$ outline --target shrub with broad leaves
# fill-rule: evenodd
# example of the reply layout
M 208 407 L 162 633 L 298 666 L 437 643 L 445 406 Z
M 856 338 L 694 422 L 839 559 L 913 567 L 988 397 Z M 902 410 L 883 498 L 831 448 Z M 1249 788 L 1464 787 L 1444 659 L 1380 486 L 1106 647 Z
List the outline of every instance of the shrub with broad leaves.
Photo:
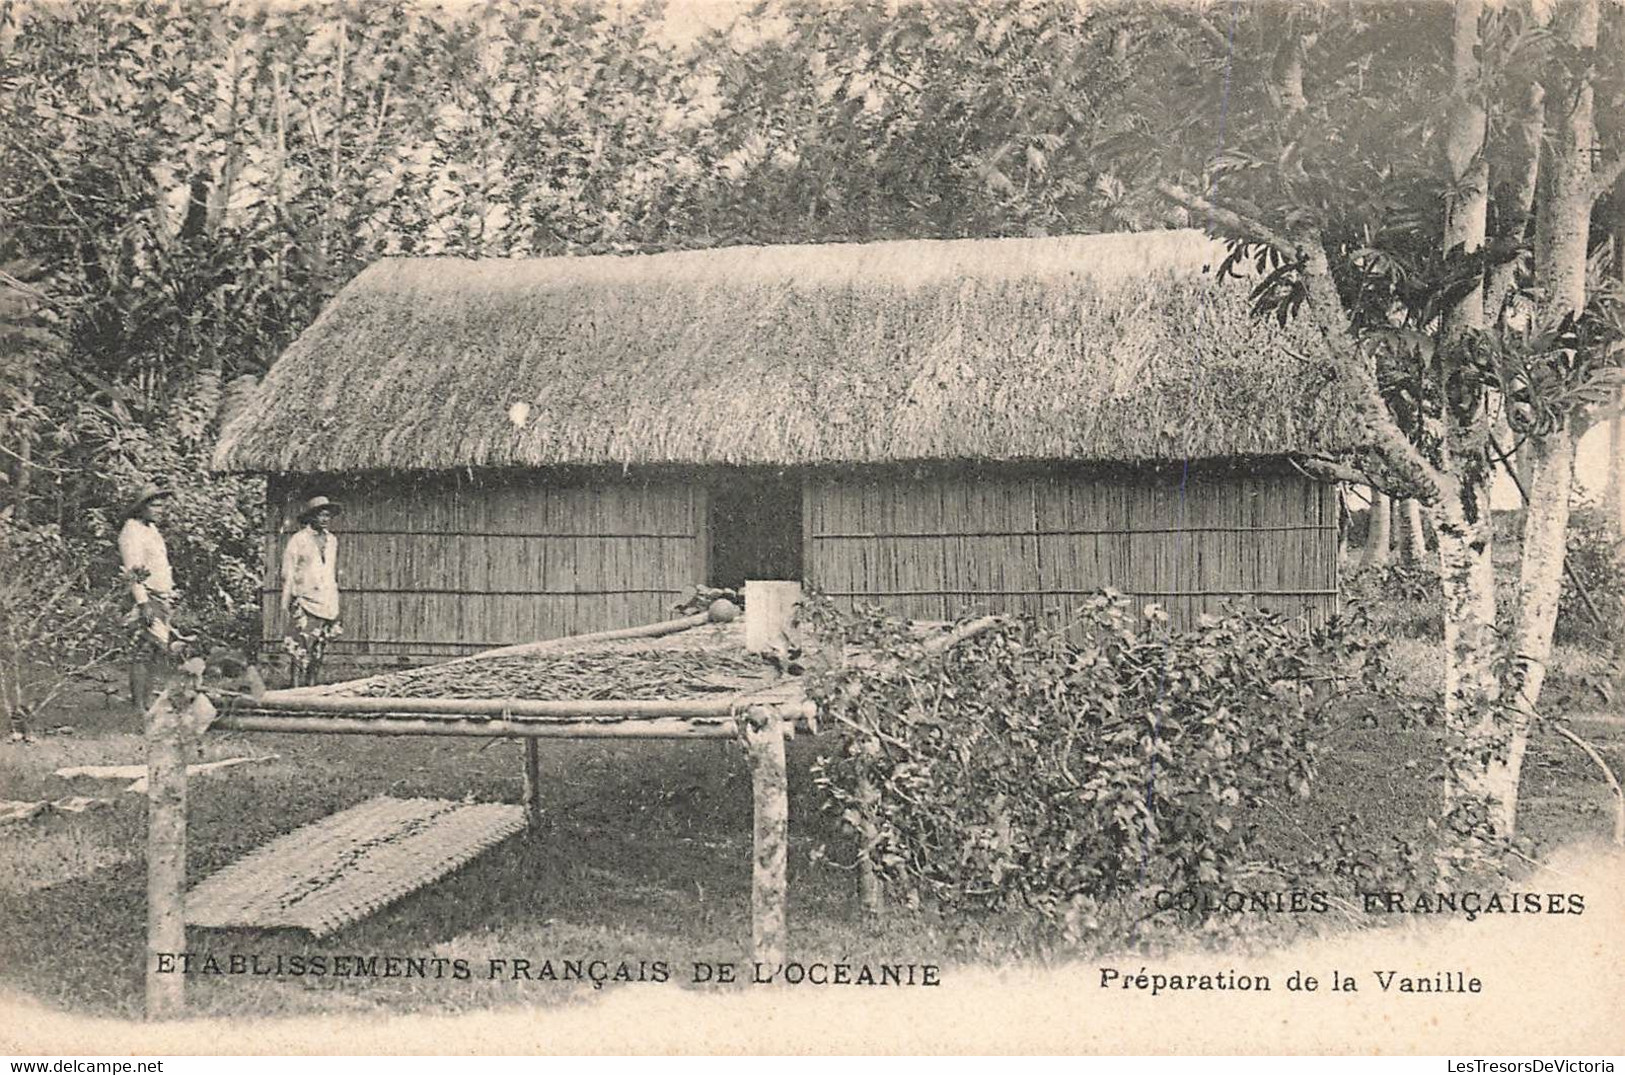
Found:
M 1368 608 L 1374 625 L 1390 638 L 1441 638 L 1443 629 L 1443 594 L 1438 569 L 1432 565 L 1401 564 L 1364 566 L 1344 579 L 1344 593 L 1347 598 Z
M 113 659 L 122 649 L 123 639 L 119 624 L 120 598 L 126 591 L 115 583 L 94 581 L 86 551 L 65 537 L 55 524 L 26 528 L 15 525 L 13 508 L 0 509 L 0 710 L 13 740 L 27 737 L 32 717 L 57 698 L 74 680 Z
M 1017 617 L 940 653 L 932 652 L 905 623 L 872 609 L 843 613 L 815 595 L 802 618 L 821 643 L 808 662 L 807 692 L 840 735 L 840 751 L 820 761 L 816 776 L 831 805 L 853 829 L 894 898 L 951 912 L 1031 910 L 1067 939 L 1080 939 L 1096 928 L 1106 901 L 1138 890 L 1214 886 L 1246 859 L 1253 834 L 1245 806 L 1258 800 L 1307 795 L 1315 772 L 1316 738 L 1335 682 L 1360 670 L 1365 645 L 1336 626 L 1318 631 L 1251 608 L 1203 618 L 1196 629 L 1173 633 L 1155 605 L 1136 615 L 1121 598 L 1106 592 L 1067 617 Z

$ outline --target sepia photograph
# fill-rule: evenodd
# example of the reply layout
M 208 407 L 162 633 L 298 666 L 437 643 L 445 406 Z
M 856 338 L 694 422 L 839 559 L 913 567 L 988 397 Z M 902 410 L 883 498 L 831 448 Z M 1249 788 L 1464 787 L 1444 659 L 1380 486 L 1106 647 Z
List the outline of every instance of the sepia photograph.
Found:
M 1552 1071 L 1610 1071 L 1625 1046 L 1625 10 L 1622 0 L 459 0 L 0 0 L 0 982 L 0 1052 L 17 1056 L 1038 1054 L 1545 1058 Z

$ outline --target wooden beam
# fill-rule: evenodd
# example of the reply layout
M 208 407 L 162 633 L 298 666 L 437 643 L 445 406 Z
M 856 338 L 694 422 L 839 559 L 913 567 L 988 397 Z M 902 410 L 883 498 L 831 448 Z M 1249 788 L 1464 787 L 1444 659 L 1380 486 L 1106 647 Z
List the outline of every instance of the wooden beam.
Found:
M 877 832 L 874 816 L 878 799 L 867 771 L 860 769 L 857 779 L 858 823 L 859 843 L 857 859 L 860 907 L 864 917 L 871 921 L 878 919 L 883 911 L 883 890 L 874 864 L 874 848 Z
M 726 718 L 677 719 L 663 718 L 595 721 L 567 720 L 541 721 L 486 719 L 444 714 L 384 715 L 368 718 L 337 715 L 302 715 L 297 713 L 241 712 L 224 714 L 212 726 L 221 730 L 306 734 L 341 734 L 431 736 L 462 736 L 483 738 L 670 739 L 707 738 L 732 738 L 736 733 L 736 721 Z
M 775 706 L 791 723 L 787 726 L 817 733 L 817 704 L 801 696 L 798 682 L 750 696 L 747 702 L 734 704 L 727 712 L 704 712 L 691 716 L 666 717 L 624 713 L 626 703 L 614 703 L 609 710 L 596 717 L 528 717 L 513 715 L 498 718 L 458 711 L 387 710 L 352 713 L 327 709 L 306 710 L 289 707 L 257 707 L 245 696 L 214 719 L 209 727 L 237 731 L 394 735 L 461 735 L 479 737 L 587 738 L 652 738 L 727 737 L 737 727 L 736 718 L 753 706 Z
M 186 950 L 184 895 L 186 867 L 186 833 L 187 777 L 181 716 L 173 700 L 174 682 L 165 685 L 145 717 L 148 771 L 147 894 L 147 916 L 145 982 L 145 1009 L 148 1020 L 179 1018 L 185 1012 L 185 977 L 179 965 L 179 955 Z M 171 962 L 168 971 L 160 971 L 160 958 L 167 956 Z
M 543 701 L 512 699 L 472 699 L 405 697 L 351 697 L 309 696 L 289 697 L 278 692 L 270 692 L 242 708 L 251 710 L 360 716 L 371 714 L 453 714 L 462 716 L 502 718 L 647 717 L 681 717 L 726 716 L 742 711 L 754 702 L 746 695 L 728 695 L 719 699 L 655 700 L 620 700 L 606 699 Z
M 972 620 L 944 635 L 929 637 L 922 646 L 929 653 L 942 652 L 960 643 L 1007 622 L 1008 617 L 991 615 Z
M 542 640 L 484 650 L 438 662 L 438 666 L 453 665 L 490 658 L 536 654 L 588 644 L 626 639 L 663 637 L 709 623 L 709 612 L 700 612 L 675 619 L 656 623 Z M 393 673 L 382 673 L 336 683 L 270 691 L 263 696 L 273 702 L 305 703 L 311 699 L 330 697 L 341 691 L 353 689 Z
M 693 583 L 700 587 L 710 586 L 710 568 L 712 556 L 709 514 L 710 510 L 710 493 L 707 487 L 698 483 L 690 485 L 691 519 L 694 531 L 694 544 Z
M 803 473 L 801 484 L 801 553 L 800 574 L 803 582 L 815 582 L 813 567 L 813 545 L 815 537 L 813 526 L 813 512 L 815 501 L 815 488 L 811 477 Z
M 758 706 L 747 712 L 744 722 L 745 747 L 751 765 L 754 805 L 752 889 L 752 938 L 753 960 L 776 967 L 785 961 L 787 940 L 788 799 L 784 722 L 776 707 Z
M 542 820 L 539 757 L 539 743 L 536 737 L 527 737 L 524 741 L 524 803 L 526 807 L 528 828 L 533 837 L 540 833 Z
M 625 639 L 662 637 L 701 626 L 709 622 L 709 614 L 704 611 L 675 619 L 631 627 L 606 630 L 508 646 L 459 657 L 444 663 L 457 664 L 499 656 L 512 656 L 547 652 L 554 649 L 574 647 L 578 645 Z
M 752 653 L 771 653 L 785 644 L 796 606 L 802 596 L 801 584 L 796 581 L 779 581 L 747 580 L 744 589 L 745 611 L 745 649 Z

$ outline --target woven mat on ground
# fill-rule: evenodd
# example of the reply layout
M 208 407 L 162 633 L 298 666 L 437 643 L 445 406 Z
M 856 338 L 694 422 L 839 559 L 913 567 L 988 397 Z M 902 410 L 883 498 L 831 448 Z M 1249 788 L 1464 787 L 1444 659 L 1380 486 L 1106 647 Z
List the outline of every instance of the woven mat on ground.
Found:
M 192 925 L 215 928 L 296 928 L 320 938 L 368 915 L 457 868 L 526 825 L 522 806 L 376 797 L 276 839 L 197 885 L 186 897 L 187 920 Z

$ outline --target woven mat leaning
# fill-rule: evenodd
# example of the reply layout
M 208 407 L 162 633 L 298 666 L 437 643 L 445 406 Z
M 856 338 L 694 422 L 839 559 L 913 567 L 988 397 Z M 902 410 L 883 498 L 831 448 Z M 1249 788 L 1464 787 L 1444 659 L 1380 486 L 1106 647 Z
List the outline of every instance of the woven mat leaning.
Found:
M 524 809 L 518 805 L 377 797 L 279 837 L 198 884 L 186 897 L 187 923 L 208 928 L 297 928 L 321 938 L 378 910 L 451 872 L 494 844 L 525 828 Z

